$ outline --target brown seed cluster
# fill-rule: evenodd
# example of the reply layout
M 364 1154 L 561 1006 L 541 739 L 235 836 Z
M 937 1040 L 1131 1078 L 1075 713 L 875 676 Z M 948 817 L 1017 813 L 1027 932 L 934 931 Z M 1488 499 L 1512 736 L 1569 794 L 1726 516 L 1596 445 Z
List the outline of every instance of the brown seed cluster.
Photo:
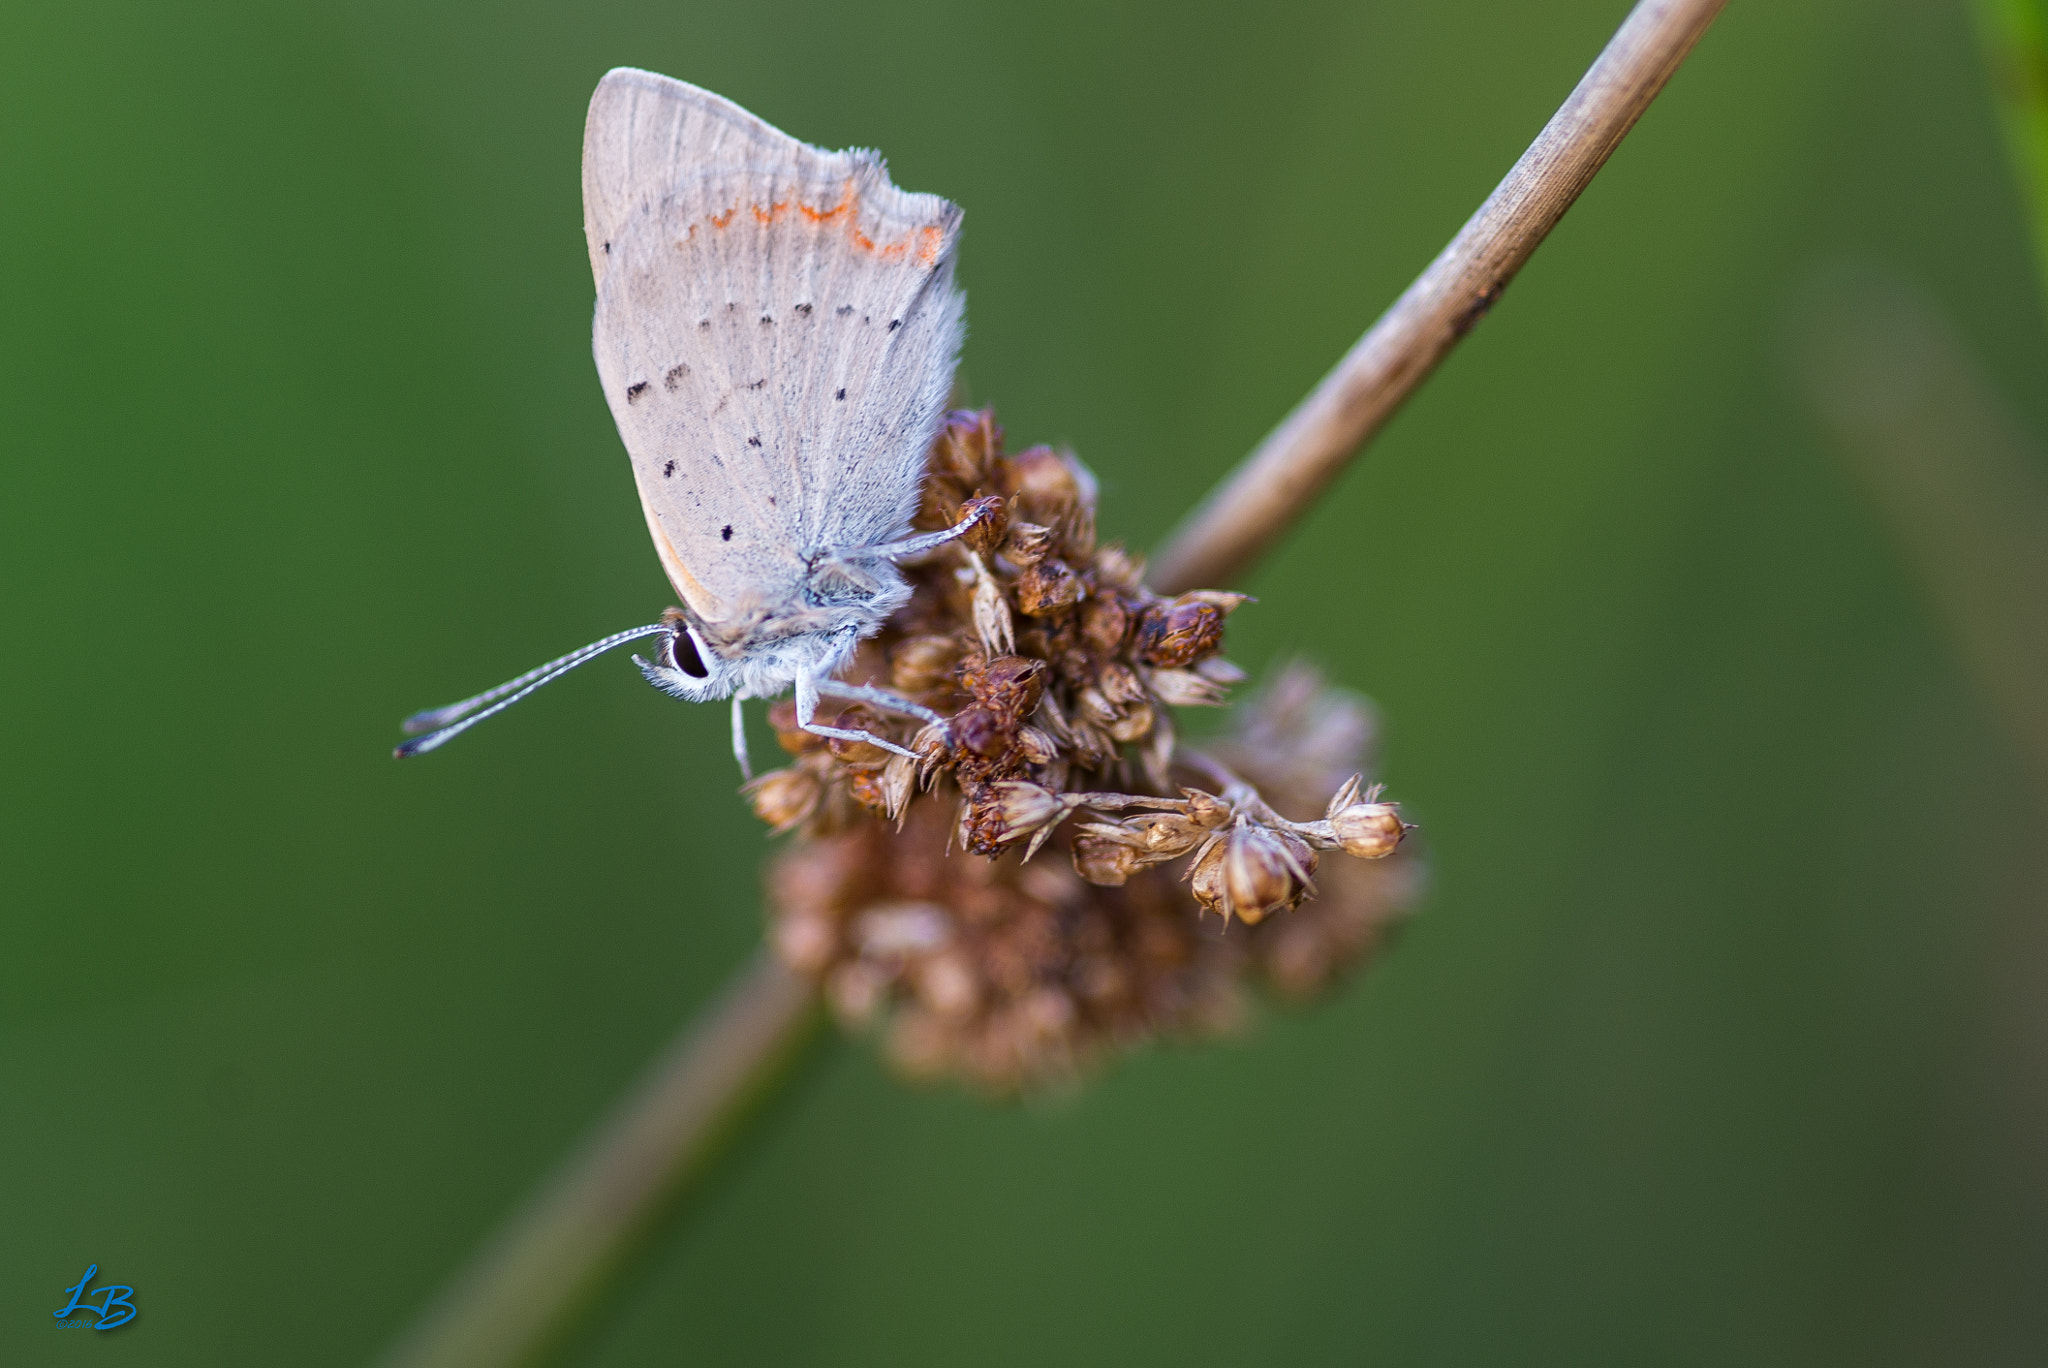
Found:
M 1244 981 L 1257 974 L 1288 994 L 1312 994 L 1368 951 L 1415 892 L 1417 861 L 1400 847 L 1408 828 L 1360 775 L 1372 738 L 1366 706 L 1296 666 L 1265 687 L 1227 736 L 1200 750 L 1179 743 L 1173 708 L 1218 705 L 1243 674 L 1220 657 L 1225 619 L 1245 598 L 1215 591 L 1164 598 L 1143 587 L 1140 566 L 1118 547 L 1096 544 L 1094 480 L 1073 456 L 1043 446 L 1007 456 L 991 413 L 952 413 L 933 448 L 918 526 L 936 530 L 980 511 L 974 531 L 906 569 L 915 594 L 846 673 L 932 708 L 946 721 L 920 725 L 856 705 L 835 722 L 891 738 L 916 757 L 801 732 L 786 702 L 769 715 L 793 763 L 748 785 L 755 811 L 776 831 L 803 831 L 771 872 L 772 940 L 789 967 L 817 981 L 848 1026 L 885 1025 L 892 1058 L 917 1076 L 954 1075 L 1002 1091 L 1069 1076 L 1111 1047 L 1217 1030 L 1240 1017 Z

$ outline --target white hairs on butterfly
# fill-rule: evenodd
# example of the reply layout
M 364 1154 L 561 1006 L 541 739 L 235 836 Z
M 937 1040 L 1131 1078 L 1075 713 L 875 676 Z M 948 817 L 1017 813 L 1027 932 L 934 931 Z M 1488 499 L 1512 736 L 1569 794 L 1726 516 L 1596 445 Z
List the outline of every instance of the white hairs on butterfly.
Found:
M 908 699 L 834 678 L 910 593 L 895 563 L 964 534 L 974 516 L 942 532 L 909 535 L 929 447 L 940 424 L 964 332 L 964 300 L 952 277 L 962 211 L 944 199 L 894 188 L 877 152 L 825 152 L 788 136 L 718 95 L 657 74 L 621 67 L 600 81 L 586 120 L 583 171 L 586 240 L 597 291 L 593 348 L 600 380 L 629 456 L 654 548 L 683 605 L 660 623 L 616 634 L 466 702 L 408 718 L 407 731 L 438 727 L 399 746 L 397 755 L 421 754 L 594 656 L 636 637 L 664 636 L 654 661 L 635 659 L 652 684 L 690 702 L 733 698 L 735 755 L 748 770 L 738 704 L 794 688 L 799 726 L 820 736 L 867 741 L 904 756 L 911 752 L 875 734 L 826 726 L 815 720 L 820 696 L 838 696 L 931 722 L 939 716 Z

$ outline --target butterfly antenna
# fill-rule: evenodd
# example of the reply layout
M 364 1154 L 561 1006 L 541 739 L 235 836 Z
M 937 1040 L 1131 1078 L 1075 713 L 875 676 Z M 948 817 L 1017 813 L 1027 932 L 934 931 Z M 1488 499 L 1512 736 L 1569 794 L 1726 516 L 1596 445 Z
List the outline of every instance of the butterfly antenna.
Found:
M 612 634 L 474 697 L 444 707 L 417 713 L 403 720 L 402 730 L 412 738 L 394 749 L 395 758 L 404 758 L 434 750 L 470 727 L 516 703 L 544 685 L 597 656 L 627 642 L 673 631 L 667 623 L 657 623 Z

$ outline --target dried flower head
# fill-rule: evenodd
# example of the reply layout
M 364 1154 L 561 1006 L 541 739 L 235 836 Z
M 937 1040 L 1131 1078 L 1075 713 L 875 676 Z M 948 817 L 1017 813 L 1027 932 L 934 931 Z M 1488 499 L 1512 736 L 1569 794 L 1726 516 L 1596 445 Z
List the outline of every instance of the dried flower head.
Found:
M 986 518 L 972 534 L 907 568 L 914 595 L 857 657 L 849 679 L 884 686 L 937 712 L 944 721 L 914 725 L 855 706 L 836 724 L 890 737 L 917 758 L 800 732 L 786 704 L 769 714 L 792 764 L 754 780 L 746 792 L 770 828 L 804 833 L 771 871 L 772 944 L 791 969 L 815 981 L 847 1026 L 885 1028 L 890 1055 L 905 1071 L 1008 1090 L 1068 1075 L 1120 1045 L 1217 1031 L 1240 1019 L 1246 982 L 1253 975 L 1294 996 L 1317 992 L 1369 950 L 1415 892 L 1417 862 L 1401 846 L 1409 828 L 1361 775 L 1373 726 L 1364 704 L 1297 666 L 1280 673 L 1216 743 L 1198 752 L 1179 742 L 1173 709 L 1222 704 L 1243 673 L 1220 656 L 1226 621 L 1245 596 L 1206 591 L 1165 598 L 1143 587 L 1141 564 L 1117 546 L 1096 544 L 1095 480 L 1072 454 L 1040 446 L 1010 457 L 989 411 L 950 414 L 933 447 L 918 527 L 945 528 L 978 506 Z

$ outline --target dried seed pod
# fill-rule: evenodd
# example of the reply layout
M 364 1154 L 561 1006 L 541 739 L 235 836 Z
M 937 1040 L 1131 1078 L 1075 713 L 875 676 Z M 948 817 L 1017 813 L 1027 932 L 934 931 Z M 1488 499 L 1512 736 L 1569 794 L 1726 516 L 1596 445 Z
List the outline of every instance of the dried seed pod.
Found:
M 880 765 L 891 754 L 870 742 L 841 738 L 827 738 L 827 748 L 836 758 L 849 765 Z M 868 732 L 886 736 L 888 728 L 881 716 L 863 705 L 858 704 L 845 710 L 825 724 L 843 730 Z
M 927 467 L 932 477 L 949 479 L 969 490 L 990 482 L 992 460 L 1001 454 L 1003 431 L 995 424 L 991 408 L 977 411 L 958 410 L 947 413 L 928 456 Z
M 1036 766 L 1049 765 L 1059 758 L 1058 743 L 1046 732 L 1036 727 L 1027 725 L 1019 728 L 1016 735 L 1015 744 L 1019 757 L 1029 764 Z
M 805 909 L 791 911 L 776 922 L 771 936 L 775 950 L 784 963 L 798 974 L 815 977 L 829 967 L 841 948 L 837 927 L 832 917 L 817 911 Z
M 1002 721 L 996 711 L 977 706 L 963 710 L 952 718 L 951 729 L 955 743 L 961 748 L 983 759 L 992 760 L 1004 754 L 1011 747 L 1013 732 L 1002 725 Z
M 1123 886 L 1131 875 L 1143 867 L 1138 852 L 1125 844 L 1093 834 L 1080 834 L 1074 838 L 1071 848 L 1073 868 L 1083 879 L 1094 885 L 1116 887 Z
M 958 951 L 933 955 L 919 964 L 914 981 L 919 1001 L 942 1020 L 958 1022 L 972 1016 L 982 1000 L 982 988 L 966 956 Z
M 764 773 L 742 788 L 757 817 L 769 825 L 772 834 L 779 834 L 792 829 L 809 819 L 817 809 L 823 794 L 823 785 L 817 776 L 804 769 L 793 767 Z
M 961 671 L 961 681 L 979 705 L 995 713 L 1006 731 L 1012 731 L 1037 710 L 1044 693 L 1046 666 L 1044 661 L 1017 655 L 1006 655 L 980 662 L 969 661 Z
M 1078 796 L 1058 794 L 1028 781 L 1010 780 L 981 785 L 969 798 L 964 830 L 966 847 L 977 854 L 996 855 L 1003 847 L 1031 839 L 1025 859 L 1035 852 L 1056 825 L 1079 805 Z
M 1088 647 L 1104 656 L 1113 656 L 1121 650 L 1133 617 L 1119 594 L 1098 590 L 1087 597 L 1080 610 L 1080 627 L 1082 638 Z
M 1003 545 L 1007 535 L 1010 518 L 1008 501 L 994 496 L 984 496 L 968 500 L 959 507 L 959 519 L 974 517 L 981 519 L 961 537 L 972 550 L 984 555 L 991 554 Z
M 915 696 L 933 693 L 951 685 L 954 670 L 964 650 L 964 644 L 957 635 L 928 634 L 908 638 L 896 644 L 889 653 L 889 679 L 891 687 L 900 693 Z
M 1019 577 L 1017 584 L 1017 601 L 1019 609 L 1028 616 L 1038 618 L 1051 617 L 1071 609 L 1082 600 L 1086 590 L 1084 582 L 1062 561 L 1048 557 L 1029 565 Z
M 1358 858 L 1377 859 L 1390 855 L 1398 848 L 1408 829 L 1398 816 L 1398 804 L 1366 802 L 1351 804 L 1334 813 L 1328 820 L 1336 839 L 1346 853 Z
M 857 803 L 873 812 L 886 813 L 887 802 L 882 785 L 882 771 L 879 767 L 863 765 L 858 767 L 849 766 L 846 771 L 846 791 Z
M 1095 555 L 1095 570 L 1098 582 L 1132 594 L 1141 593 L 1145 567 L 1143 561 L 1130 555 L 1122 546 L 1113 544 L 1102 548 Z
M 775 732 L 778 744 L 788 753 L 799 756 L 824 749 L 826 739 L 798 727 L 794 701 L 783 700 L 771 706 L 766 718 Z
M 1153 695 L 1168 706 L 1219 706 L 1225 701 L 1225 689 L 1192 671 L 1176 669 L 1156 669 L 1145 672 L 1144 679 Z
M 1010 523 L 1008 538 L 1002 548 L 1002 554 L 1014 564 L 1024 568 L 1037 563 L 1053 550 L 1058 540 L 1053 529 L 1037 524 L 1014 520 Z
M 1142 742 L 1150 733 L 1154 724 L 1154 711 L 1149 704 L 1139 703 L 1128 708 L 1123 716 L 1107 724 L 1105 728 L 1111 738 L 1119 743 L 1130 744 Z
M 861 911 L 853 920 L 853 938 L 861 954 L 874 958 L 889 958 L 929 954 L 952 941 L 952 921 L 945 907 L 926 901 L 903 900 L 876 903 Z
M 1085 503 L 1092 506 L 1096 490 L 1094 477 L 1071 455 L 1040 444 L 1019 453 L 1008 462 L 1007 477 L 1011 492 L 1021 495 L 1022 510 L 1035 522 L 1053 524 L 1063 516 Z
M 1014 628 L 1009 604 L 1001 586 L 979 554 L 968 552 L 975 579 L 972 603 L 973 625 L 985 655 L 1009 655 L 1015 648 Z
M 1274 912 L 1293 909 L 1312 889 L 1310 878 L 1317 862 L 1312 848 L 1292 834 L 1242 819 L 1224 841 L 1223 884 L 1227 900 L 1226 909 L 1252 925 Z
M 878 785 L 883 815 L 891 821 L 898 820 L 917 789 L 919 761 L 909 756 L 892 755 L 881 771 Z
M 1097 687 L 1112 704 L 1122 706 L 1144 702 L 1147 698 L 1146 689 L 1134 670 L 1120 663 L 1112 661 L 1101 665 L 1096 675 Z
M 1135 633 L 1134 654 L 1141 663 L 1163 669 L 1182 669 L 1212 654 L 1221 646 L 1224 610 L 1197 595 L 1187 594 L 1168 602 L 1150 604 L 1140 616 Z

